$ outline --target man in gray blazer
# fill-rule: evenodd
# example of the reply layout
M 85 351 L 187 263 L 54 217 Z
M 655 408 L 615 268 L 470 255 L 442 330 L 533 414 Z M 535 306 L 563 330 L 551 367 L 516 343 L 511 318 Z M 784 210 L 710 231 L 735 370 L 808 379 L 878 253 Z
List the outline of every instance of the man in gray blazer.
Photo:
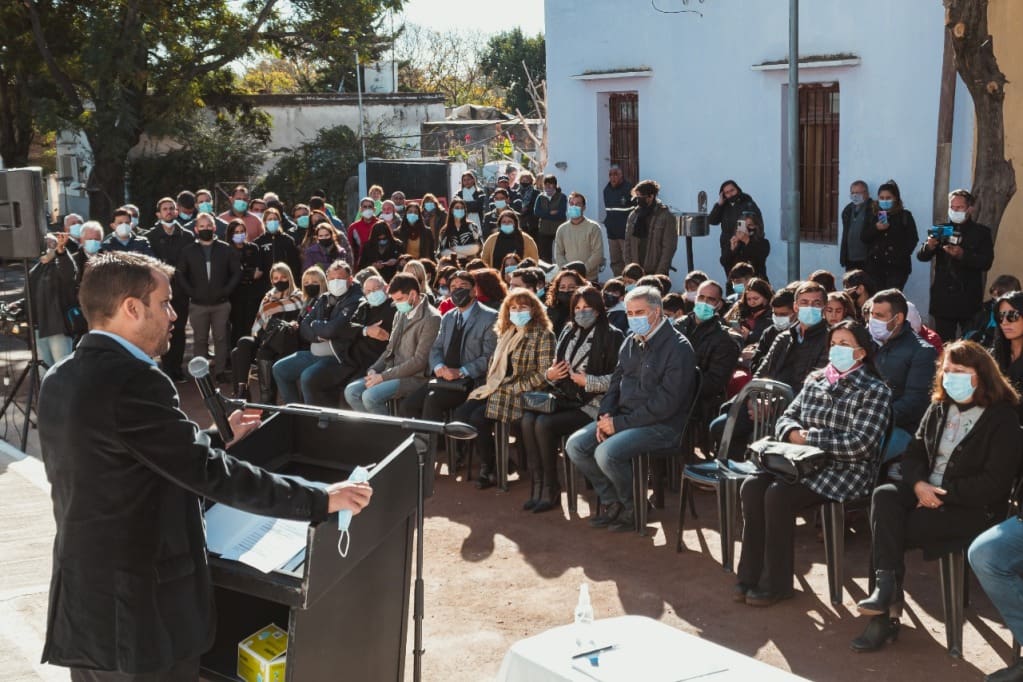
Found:
M 398 410 L 403 417 L 441 420 L 445 412 L 464 403 L 472 389 L 485 378 L 490 360 L 496 348 L 497 340 L 494 328 L 497 318 L 496 311 L 475 300 L 476 277 L 465 271 L 458 271 L 449 280 L 450 296 L 456 307 L 443 316 L 438 336 L 431 346 L 429 364 L 434 379 L 407 396 Z

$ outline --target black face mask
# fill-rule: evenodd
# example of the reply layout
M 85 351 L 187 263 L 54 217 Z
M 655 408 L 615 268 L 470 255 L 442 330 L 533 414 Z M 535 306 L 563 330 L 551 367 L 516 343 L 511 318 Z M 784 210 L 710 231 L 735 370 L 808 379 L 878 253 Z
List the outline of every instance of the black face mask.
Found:
M 309 284 L 302 287 L 307 297 L 312 298 L 317 297 L 320 293 L 321 288 L 319 284 Z
M 201 229 L 196 232 L 197 236 L 199 240 L 208 242 L 213 240 L 215 236 L 214 230 L 210 229 Z
M 620 297 L 616 295 L 608 293 L 604 293 L 603 296 L 603 300 L 606 307 L 610 309 L 617 305 L 620 301 Z
M 274 283 L 274 288 L 279 292 L 284 292 L 288 290 L 290 286 L 288 280 L 281 280 Z
M 328 238 L 329 239 L 319 239 L 317 240 L 322 249 L 328 249 L 334 244 L 333 240 Z
M 570 303 L 572 296 L 574 292 L 559 291 L 556 295 L 556 300 L 559 305 L 567 305 Z
M 460 308 L 467 306 L 473 300 L 472 289 L 466 288 L 455 288 L 450 290 L 450 298 L 455 305 Z

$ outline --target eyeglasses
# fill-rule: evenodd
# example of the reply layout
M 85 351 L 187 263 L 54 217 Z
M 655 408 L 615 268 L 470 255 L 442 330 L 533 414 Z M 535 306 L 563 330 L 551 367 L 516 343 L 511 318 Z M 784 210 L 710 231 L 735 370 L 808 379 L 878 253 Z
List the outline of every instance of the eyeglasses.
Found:
M 994 318 L 999 322 L 1015 322 L 1021 319 L 1023 316 L 1019 310 L 1009 310 L 996 313 Z

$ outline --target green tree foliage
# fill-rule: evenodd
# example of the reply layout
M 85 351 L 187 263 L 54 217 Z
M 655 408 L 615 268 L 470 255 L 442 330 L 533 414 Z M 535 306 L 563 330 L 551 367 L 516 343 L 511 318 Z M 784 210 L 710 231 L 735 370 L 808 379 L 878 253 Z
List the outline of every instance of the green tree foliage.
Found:
M 518 110 L 527 116 L 537 116 L 536 108 L 528 92 L 528 83 L 523 63 L 535 81 L 545 79 L 546 67 L 545 40 L 542 34 L 531 37 L 525 36 L 519 27 L 508 31 L 494 35 L 488 41 L 480 57 L 480 66 L 488 76 L 491 86 L 505 88 L 505 108 L 512 112 Z
M 387 45 L 375 36 L 382 11 L 400 8 L 403 0 L 109 0 L 102 2 L 80 2 L 69 0 L 20 0 L 12 11 L 28 21 L 38 59 L 44 64 L 59 117 L 65 126 L 82 131 L 94 153 L 88 184 L 92 214 L 105 218 L 122 201 L 127 153 L 145 133 L 159 134 L 204 105 L 206 98 L 235 91 L 236 79 L 228 66 L 258 51 L 277 50 L 285 59 L 314 53 L 324 74 L 344 75 L 356 46 L 370 45 L 379 51 Z
M 358 134 L 346 126 L 340 125 L 334 127 L 321 129 L 315 138 L 298 146 L 280 158 L 267 175 L 259 191 L 273 191 L 284 197 L 302 198 L 309 197 L 315 189 L 324 189 L 329 197 L 343 197 L 345 184 L 349 177 L 356 174 L 362 155 Z M 384 136 L 378 133 L 369 133 L 366 139 L 367 156 L 387 157 L 393 151 Z
M 165 196 L 174 197 L 182 189 L 214 188 L 218 182 L 231 182 L 250 179 L 256 175 L 265 157 L 263 147 L 270 137 L 269 117 L 261 112 L 252 110 L 213 116 L 204 111 L 196 111 L 187 120 L 180 122 L 180 133 L 173 136 L 185 143 L 182 147 L 158 156 L 142 156 L 130 161 L 128 168 L 128 186 L 133 202 L 140 206 L 142 217 L 155 213 L 156 201 Z M 187 186 L 182 185 L 183 179 L 187 179 Z

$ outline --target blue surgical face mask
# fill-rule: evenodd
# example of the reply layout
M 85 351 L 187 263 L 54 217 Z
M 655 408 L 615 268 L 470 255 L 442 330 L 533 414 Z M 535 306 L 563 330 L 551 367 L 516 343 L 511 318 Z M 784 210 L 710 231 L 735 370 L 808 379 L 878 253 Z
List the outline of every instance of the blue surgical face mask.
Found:
M 279 230 L 280 226 L 280 222 L 276 220 L 270 220 L 266 222 L 266 227 L 267 231 L 271 233 L 275 233 Z
M 452 214 L 455 218 L 460 220 L 465 218 L 465 210 L 460 208 L 452 209 Z
M 772 315 L 772 320 L 775 327 L 780 331 L 784 331 L 788 329 L 792 326 L 792 321 L 789 315 Z
M 304 215 L 297 218 L 296 221 L 297 226 L 301 229 L 305 229 L 309 227 L 310 221 L 310 215 Z
M 504 271 L 507 275 L 513 272 L 518 269 L 518 265 L 514 264 L 513 265 L 505 266 Z
M 832 345 L 829 351 L 829 361 L 832 366 L 841 373 L 849 371 L 857 363 L 854 356 L 855 352 L 852 347 L 839 345 Z
M 582 208 L 578 206 L 573 205 L 567 207 L 566 212 L 567 217 L 571 220 L 576 219 L 582 217 Z
M 495 200 L 494 203 L 496 209 L 499 210 L 505 209 L 507 206 L 507 201 L 503 200 Z
M 740 295 L 745 291 L 745 283 L 736 283 L 732 285 L 732 287 L 735 294 Z
M 435 210 L 437 205 L 433 202 L 425 202 L 424 204 L 424 208 L 427 212 L 431 212 Z
M 71 225 L 69 229 L 69 234 L 74 238 L 78 239 L 81 235 L 82 223 L 76 223 Z
M 441 297 L 445 297 L 449 296 L 450 292 L 449 288 L 445 286 L 442 286 L 438 288 L 438 293 Z
M 509 235 L 513 233 L 515 228 L 513 224 L 500 224 L 500 231 L 505 234 Z
M 212 202 L 207 201 L 205 202 L 200 202 L 198 205 L 198 211 L 206 213 L 212 213 L 213 209 L 213 206 Z
M 233 200 L 233 207 L 236 213 L 245 213 L 248 209 L 248 202 L 240 199 Z
M 702 322 L 711 319 L 715 314 L 715 308 L 707 302 L 696 302 L 693 311 L 696 318 Z
M 895 200 L 879 200 L 878 203 L 880 209 L 885 210 L 890 210 L 893 206 Z
M 419 221 L 420 216 L 416 213 L 407 213 L 406 217 L 409 223 L 413 225 Z
M 850 198 L 851 203 L 855 205 L 861 205 L 865 200 L 865 196 L 861 193 L 851 193 Z
M 232 235 L 232 239 L 233 243 L 237 244 L 241 244 L 245 243 L 246 239 L 246 233 L 238 233 Z
M 517 327 L 521 328 L 528 324 L 531 319 L 531 312 L 527 310 L 523 311 L 511 311 L 509 315 L 510 321 Z
M 93 255 L 98 253 L 101 247 L 101 242 L 98 240 L 85 240 L 83 247 L 88 255 Z
M 822 309 L 811 306 L 804 306 L 799 308 L 797 315 L 800 323 L 809 327 L 815 325 L 821 321 L 822 317 Z
M 378 239 L 378 245 L 381 247 L 386 247 L 390 242 L 390 240 L 385 238 L 386 239 Z
M 543 300 L 546 292 L 546 288 L 544 287 L 540 287 L 542 288 L 539 288 L 536 295 L 542 300 Z
M 637 336 L 645 336 L 651 331 L 651 325 L 647 316 L 643 315 L 644 316 L 631 316 L 627 318 L 630 331 Z
M 972 381 L 972 375 L 968 373 L 945 372 L 943 375 L 942 385 L 947 395 L 954 401 L 961 404 L 966 403 L 970 401 L 975 391 Z
M 182 221 L 187 222 L 191 220 L 193 214 L 182 211 L 179 211 L 179 217 Z
M 626 284 L 625 287 L 626 292 L 630 292 L 638 286 L 634 283 L 631 284 Z

